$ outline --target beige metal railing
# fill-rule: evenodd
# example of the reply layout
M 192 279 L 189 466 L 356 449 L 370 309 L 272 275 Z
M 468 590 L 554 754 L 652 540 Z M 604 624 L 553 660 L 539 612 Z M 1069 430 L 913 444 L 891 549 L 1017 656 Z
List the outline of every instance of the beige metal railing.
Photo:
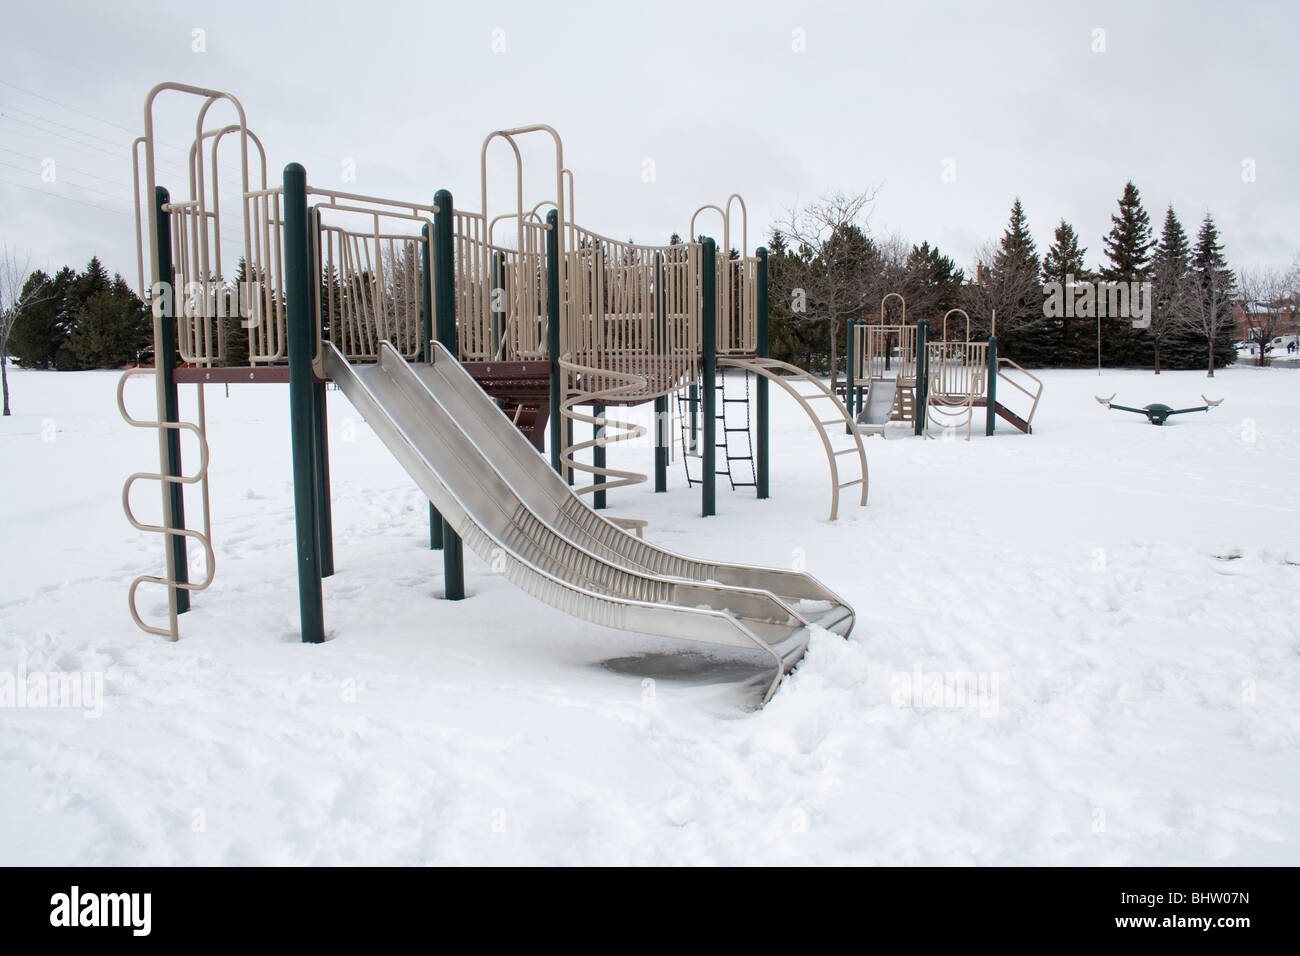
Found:
M 917 374 L 917 330 L 915 325 L 893 326 L 868 325 L 860 323 L 854 326 L 857 359 L 854 385 L 867 387 L 873 381 L 878 381 L 888 378 L 896 378 L 901 386 L 915 385 Z
M 717 355 L 755 355 L 757 347 L 757 285 L 758 259 L 748 255 L 747 210 L 742 196 L 732 193 L 723 207 L 711 203 L 699 207 L 692 215 L 687 237 L 690 242 L 697 241 L 696 224 L 701 213 L 716 212 L 722 224 L 722 236 L 717 251 L 716 301 Z M 739 245 L 736 258 L 732 258 L 732 205 L 738 206 L 741 216 Z
M 515 230 L 515 241 L 523 244 L 517 248 L 505 248 L 490 242 L 494 228 L 500 220 L 516 218 L 514 214 L 499 216 L 486 226 L 483 215 L 457 210 L 454 215 L 455 270 L 459 358 L 463 360 L 536 360 L 548 356 L 546 332 L 548 309 L 545 250 L 547 226 L 531 212 Z
M 1000 381 L 1010 385 L 1029 398 L 1031 403 L 1028 413 L 1022 417 L 1026 425 L 1030 427 L 1043 391 L 1043 383 L 1041 379 L 1029 372 L 1017 363 L 1009 358 L 999 357 L 997 374 Z M 1014 370 L 1030 380 L 1033 384 L 1029 386 L 1024 385 L 1006 372 L 1008 368 Z
M 333 342 L 350 361 L 377 361 L 381 342 L 390 341 L 409 360 L 421 355 L 424 308 L 432 299 L 426 284 L 429 280 L 424 264 L 426 239 L 415 232 L 432 221 L 427 213 L 399 213 L 364 210 L 369 225 L 365 230 L 325 222 L 325 217 L 357 219 L 361 210 L 350 207 L 315 207 L 313 252 L 318 285 L 319 334 Z
M 638 377 L 645 383 L 641 391 L 624 395 L 624 400 L 642 400 L 669 394 L 696 377 L 699 357 L 700 303 L 700 245 L 693 243 L 659 246 L 641 246 L 615 240 L 575 227 L 576 243 L 566 256 L 564 277 L 567 288 L 567 323 L 561 328 L 561 345 L 576 364 Z
M 928 377 L 928 391 L 937 396 L 959 397 L 968 395 L 979 397 L 987 392 L 987 342 L 939 342 L 929 344 L 927 357 Z

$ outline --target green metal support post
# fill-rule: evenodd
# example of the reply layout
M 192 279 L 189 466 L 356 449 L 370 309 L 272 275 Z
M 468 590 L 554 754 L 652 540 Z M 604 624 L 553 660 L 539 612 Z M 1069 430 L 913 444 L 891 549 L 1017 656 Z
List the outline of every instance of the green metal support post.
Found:
M 857 371 L 858 351 L 856 347 L 856 327 L 859 321 L 851 318 L 847 323 L 846 346 L 848 353 L 846 365 L 846 374 L 845 407 L 849 410 L 852 421 L 857 422 L 859 411 L 858 407 L 859 401 L 858 390 L 856 383 L 858 376 Z M 846 422 L 846 434 L 852 434 L 852 424 Z
M 330 485 L 327 405 L 327 390 L 325 382 L 313 382 L 313 447 L 315 471 L 314 481 L 317 516 L 318 549 L 321 577 L 333 576 L 334 564 L 332 534 L 332 509 Z
M 714 240 L 706 237 L 702 240 L 701 277 L 702 310 L 701 317 L 702 357 L 702 412 L 703 438 L 702 461 L 702 516 L 716 515 L 716 353 L 717 349 L 716 308 L 716 246 Z
M 154 211 L 157 248 L 157 268 L 159 280 L 169 292 L 172 308 L 161 315 L 160 355 L 155 356 L 156 374 L 162 377 L 164 394 L 164 422 L 179 422 L 178 390 L 174 378 L 177 350 L 176 305 L 181 299 L 180 291 L 174 288 L 175 279 L 172 255 L 172 241 L 170 217 L 164 206 L 170 201 L 168 190 L 156 186 Z M 189 582 L 186 537 L 182 534 L 172 534 L 167 545 L 172 548 L 175 579 L 179 585 Z M 174 479 L 182 475 L 180 429 L 170 428 L 166 430 L 166 473 Z M 170 501 L 171 518 L 176 529 L 185 529 L 183 485 L 177 481 L 163 482 L 163 493 Z M 190 609 L 190 590 L 178 587 L 173 590 L 178 614 Z
M 424 280 L 421 291 L 421 356 L 426 363 L 431 362 L 433 355 L 432 343 L 434 339 L 433 316 L 433 275 L 431 265 L 432 233 L 430 224 L 426 223 L 421 228 L 421 258 Z M 441 550 L 443 542 L 443 524 L 441 516 L 431 502 L 429 503 L 430 550 Z
M 917 380 L 913 403 L 914 421 L 914 435 L 921 436 L 924 432 L 928 386 L 928 320 L 922 319 L 917 322 L 916 347 Z
M 654 400 L 654 427 L 655 431 L 654 464 L 654 492 L 659 493 L 667 492 L 667 473 L 669 458 L 670 426 L 668 396 L 660 396 Z M 657 253 L 655 260 L 654 285 L 656 292 L 656 309 L 659 333 L 659 349 L 664 350 L 667 345 L 667 329 L 666 296 L 663 284 L 663 253 Z
M 770 456 L 770 413 L 768 379 L 758 375 L 756 385 L 756 491 L 758 500 L 770 498 L 769 474 Z M 757 327 L 756 356 L 761 359 L 770 357 L 770 331 L 768 251 L 765 247 L 759 247 L 756 251 L 757 260 Z
M 548 358 L 550 363 L 549 424 L 550 466 L 559 474 L 564 475 L 561 459 L 562 437 L 562 375 L 559 363 L 560 356 L 559 259 L 559 240 L 558 211 L 554 209 L 547 212 L 545 245 L 546 251 L 547 327 Z
M 454 356 L 458 353 L 455 308 L 454 279 L 453 196 L 445 189 L 435 193 L 434 203 L 438 210 L 435 216 L 432 254 L 434 263 L 434 320 L 437 340 Z M 464 598 L 463 546 L 461 540 L 444 518 L 442 524 L 442 546 L 444 565 L 445 599 L 460 600 Z
M 988 342 L 987 355 L 986 423 L 986 437 L 995 435 L 996 419 L 996 406 L 997 402 L 996 391 L 998 361 L 997 352 L 997 340 L 995 335 L 990 335 Z
M 565 442 L 568 447 L 572 448 L 575 444 L 574 433 L 574 423 L 572 418 L 567 418 L 564 423 L 565 431 Z M 570 486 L 575 485 L 575 471 L 571 468 L 565 468 L 565 479 Z
M 654 420 L 655 438 L 654 461 L 654 492 L 659 493 L 667 492 L 667 475 L 669 452 L 669 400 L 667 396 L 660 396 L 654 400 Z
M 329 455 L 326 382 L 313 380 L 313 429 L 314 499 L 316 515 L 317 546 L 321 578 L 332 576 L 334 569 L 332 534 L 332 512 L 329 469 Z M 308 253 L 311 266 L 312 279 L 309 283 L 310 309 L 314 332 L 320 319 L 320 275 L 316 267 L 319 229 L 319 215 L 315 206 L 308 210 Z
M 502 346 L 505 334 L 506 318 L 505 293 L 505 268 L 504 253 L 496 250 L 493 254 L 492 267 L 492 337 L 493 358 L 498 358 L 502 353 Z
M 699 382 L 692 382 L 688 388 L 689 426 L 687 436 L 686 454 L 699 455 L 699 425 L 700 403 L 700 387 Z
M 598 469 L 606 467 L 606 448 L 602 445 L 598 444 L 592 447 L 593 457 L 593 466 Z M 601 489 L 593 492 L 593 509 L 599 510 L 605 509 L 607 505 L 606 490 Z M 598 424 L 593 425 L 593 438 L 600 440 L 604 435 L 604 425 Z M 604 419 L 605 407 L 601 405 L 593 405 L 593 417 Z M 598 483 L 605 480 L 598 475 L 593 475 L 594 481 Z
M 312 273 L 308 240 L 308 218 L 305 169 L 298 163 L 289 163 L 283 173 L 285 236 L 285 278 L 290 376 L 290 415 L 301 632 L 302 642 L 319 643 L 324 641 L 324 629 L 315 490 L 313 379 L 313 358 L 315 335 L 311 304 Z

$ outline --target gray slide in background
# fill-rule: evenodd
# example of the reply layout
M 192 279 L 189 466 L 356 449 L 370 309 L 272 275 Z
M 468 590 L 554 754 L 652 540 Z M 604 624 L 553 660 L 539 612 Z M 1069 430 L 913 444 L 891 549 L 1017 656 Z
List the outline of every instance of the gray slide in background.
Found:
M 810 575 L 792 571 L 700 561 L 657 548 L 611 523 L 580 500 L 448 351 L 435 343 L 432 364 L 411 365 L 388 343 L 383 343 L 378 364 L 352 366 L 330 342 L 321 343 L 323 367 L 469 548 L 526 592 L 575 617 L 617 629 L 761 651 L 770 658 L 776 673 L 764 696 L 764 703 L 807 650 L 810 622 L 847 637 L 855 622 L 852 608 Z
M 869 387 L 865 406 L 859 416 L 858 421 L 860 425 L 877 426 L 874 430 L 883 431 L 885 424 L 890 421 L 894 404 L 897 385 L 896 380 L 874 380 Z

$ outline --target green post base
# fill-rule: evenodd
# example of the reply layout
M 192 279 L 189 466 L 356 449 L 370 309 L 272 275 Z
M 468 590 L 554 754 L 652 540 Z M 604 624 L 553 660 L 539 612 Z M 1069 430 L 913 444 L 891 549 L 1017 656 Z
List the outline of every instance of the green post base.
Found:
M 669 421 L 669 408 L 667 396 L 662 396 L 654 400 L 654 419 L 655 439 L 654 462 L 654 492 L 659 493 L 667 492 L 667 474 L 669 455 L 670 428 Z
M 606 467 L 606 448 L 601 445 L 597 445 L 592 448 L 593 456 L 593 466 L 598 469 Z M 593 492 L 593 509 L 602 511 L 607 505 L 606 491 L 602 489 Z M 597 423 L 593 428 L 593 438 L 598 440 L 603 437 L 603 426 Z M 592 407 L 593 417 L 602 418 L 604 414 L 604 406 L 596 405 Z M 594 480 L 597 484 L 605 480 L 601 476 L 595 474 Z

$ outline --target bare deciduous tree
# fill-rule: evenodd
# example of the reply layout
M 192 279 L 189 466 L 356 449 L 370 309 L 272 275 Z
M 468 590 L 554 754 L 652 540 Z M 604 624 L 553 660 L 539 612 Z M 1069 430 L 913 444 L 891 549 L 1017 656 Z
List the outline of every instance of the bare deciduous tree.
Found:
M 797 289 L 802 289 L 804 299 L 802 315 L 809 321 L 827 321 L 830 332 L 830 378 L 833 389 L 837 376 L 837 343 L 845 320 L 859 315 L 877 295 L 881 272 L 879 252 L 868 238 L 869 208 L 878 190 L 871 189 L 856 193 L 835 192 L 801 207 L 789 209 L 776 227 L 800 261 Z
M 43 293 L 37 289 L 26 288 L 32 271 L 30 267 L 30 254 L 20 258 L 5 245 L 0 255 L 0 383 L 3 393 L 3 416 L 11 416 L 9 388 L 7 379 L 8 343 L 15 322 L 24 309 L 44 299 Z
M 1240 297 L 1238 302 L 1250 332 L 1250 337 L 1258 348 L 1257 365 L 1266 366 L 1269 360 L 1269 343 L 1284 332 L 1295 330 L 1297 321 L 1297 302 L 1300 295 L 1300 259 L 1288 270 L 1269 268 L 1242 270 L 1239 276 Z

